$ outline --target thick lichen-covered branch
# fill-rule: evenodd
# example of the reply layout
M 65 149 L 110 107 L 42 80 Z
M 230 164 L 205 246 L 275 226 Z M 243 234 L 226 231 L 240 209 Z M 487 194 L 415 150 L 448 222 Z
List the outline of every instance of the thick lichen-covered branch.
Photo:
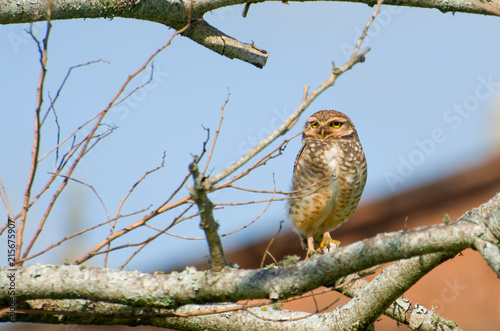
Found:
M 26 309 L 37 309 L 37 300 L 49 299 L 53 301 L 66 300 L 76 303 L 81 312 L 67 318 L 67 322 L 106 324 L 106 320 L 98 320 L 96 306 L 111 304 L 121 309 L 112 310 L 114 315 L 109 324 L 138 325 L 142 323 L 149 325 L 166 326 L 165 318 L 171 316 L 167 325 L 185 328 L 201 320 L 178 317 L 180 313 L 229 307 L 222 303 L 250 299 L 283 299 L 309 291 L 320 286 L 333 286 L 340 278 L 382 263 L 411 258 L 393 264 L 369 284 L 356 290 L 352 288 L 345 292 L 354 296 L 352 301 L 330 313 L 318 314 L 308 317 L 304 325 L 310 327 L 314 323 L 329 323 L 333 325 L 352 325 L 353 331 L 363 328 L 393 303 L 395 299 L 431 269 L 467 247 L 476 247 L 481 243 L 499 247 L 498 230 L 500 226 L 500 193 L 485 204 L 472 210 L 453 223 L 385 234 L 358 242 L 325 255 L 282 268 L 274 267 L 257 270 L 243 270 L 226 267 L 220 271 L 197 271 L 193 268 L 167 275 L 74 266 L 37 265 L 18 267 L 13 271 L 7 268 L 0 269 L 3 274 L 15 273 L 16 283 L 16 298 L 22 317 L 18 320 L 33 321 L 33 315 L 46 314 L 43 310 L 21 310 Z M 202 329 L 213 329 L 220 318 L 231 323 L 231 329 L 237 330 L 239 325 L 249 328 L 248 320 L 260 327 L 270 321 L 254 316 L 263 314 L 249 309 L 233 310 L 227 314 L 216 313 L 205 320 Z M 429 328 L 439 322 L 451 330 L 459 330 L 455 324 L 432 314 L 420 314 L 406 306 L 403 320 Z M 6 307 L 11 298 L 7 290 L 10 285 L 9 277 L 0 277 L 0 303 Z M 115 314 L 155 314 L 155 310 L 166 316 L 156 319 L 148 315 L 141 319 L 119 318 Z M 281 311 L 276 315 L 279 319 L 294 318 L 303 313 Z M 498 255 L 494 251 L 483 255 L 490 265 L 494 265 Z M 53 310 L 71 313 L 72 304 L 65 304 Z M 295 330 L 301 330 L 301 322 L 287 322 Z M 49 323 L 54 317 L 45 316 L 36 320 Z M 366 312 L 363 316 L 356 313 L 356 319 L 348 316 L 360 311 Z M 86 315 L 87 320 L 82 320 L 82 312 L 90 312 L 90 316 Z M 42 304 L 38 309 L 49 309 L 50 305 Z M 403 313 L 397 312 L 397 318 L 403 319 Z M 0 320 L 9 317 L 5 314 Z
M 24 302 L 18 312 L 17 321 L 55 324 L 108 325 L 126 325 L 131 326 L 148 325 L 167 328 L 197 330 L 295 330 L 319 330 L 340 319 L 338 311 L 315 314 L 279 309 L 272 305 L 264 305 L 246 308 L 240 304 L 228 303 L 195 305 L 191 304 L 174 309 L 150 308 L 133 307 L 120 304 L 114 304 L 84 300 L 54 300 L 38 299 Z M 419 323 L 418 331 L 435 331 L 437 326 L 442 331 L 459 331 L 459 328 L 447 327 L 456 324 L 446 320 L 436 314 L 432 314 L 433 320 L 438 321 L 443 320 L 443 323 Z M 418 330 L 403 319 L 395 319 L 401 323 L 409 326 L 414 330 Z M 333 325 L 331 329 L 340 330 L 338 326 Z M 356 330 L 360 328 L 354 326 L 351 330 Z M 420 310 L 428 308 L 419 306 Z
M 352 298 L 350 302 L 338 309 L 342 314 L 342 324 L 347 327 L 356 323 L 365 327 L 373 323 L 382 313 L 409 327 L 414 330 L 460 330 L 456 323 L 446 320 L 432 311 L 420 305 L 414 309 L 409 300 L 400 296 L 431 270 L 456 255 L 456 253 L 434 253 L 397 261 L 385 269 L 370 283 L 363 279 L 356 279 L 352 280 L 342 279 L 342 284 L 336 290 Z M 355 275 L 347 277 L 352 279 Z
M 371 323 L 382 313 L 413 330 L 426 331 L 438 330 L 449 331 L 457 331 L 462 330 L 453 322 L 445 319 L 429 309 L 421 305 L 412 306 L 410 301 L 405 298 L 394 299 L 430 270 L 454 255 L 449 253 L 435 253 L 396 262 L 386 269 L 370 283 L 354 274 L 340 280 L 336 290 L 354 299 L 350 303 L 331 312 L 314 314 L 283 310 L 274 310 L 273 306 L 254 307 L 231 303 L 217 304 L 186 305 L 176 309 L 134 307 L 122 304 L 114 304 L 77 299 L 69 300 L 38 299 L 25 301 L 19 311 L 18 321 L 45 323 L 51 323 L 123 325 L 151 325 L 163 327 L 183 329 L 183 328 L 205 330 L 210 329 L 253 330 L 281 330 L 285 329 L 302 330 L 319 329 L 325 325 L 332 325 L 333 330 L 361 330 Z M 64 314 L 64 319 L 59 318 Z
M 221 272 L 199 271 L 189 268 L 179 273 L 169 275 L 140 273 L 135 271 L 124 271 L 76 266 L 63 266 L 35 265 L 18 268 L 16 294 L 19 300 L 46 298 L 88 299 L 132 305 L 156 307 L 171 307 L 191 303 L 210 303 L 262 298 L 281 299 L 304 293 L 320 286 L 330 286 L 340 278 L 382 263 L 438 252 L 457 253 L 467 248 L 474 247 L 479 239 L 498 246 L 498 240 L 493 237 L 485 240 L 485 235 L 491 232 L 491 228 L 499 228 L 500 220 L 500 193 L 480 208 L 466 214 L 466 219 L 460 219 L 452 223 L 421 228 L 413 230 L 381 234 L 336 250 L 331 253 L 282 268 L 275 267 L 257 270 L 243 270 L 226 267 Z M 8 279 L 3 276 L 0 280 L 0 289 L 8 288 Z M 10 299 L 6 291 L 0 291 L 0 302 Z M 5 274 L 9 271 L 5 268 L 0 270 Z

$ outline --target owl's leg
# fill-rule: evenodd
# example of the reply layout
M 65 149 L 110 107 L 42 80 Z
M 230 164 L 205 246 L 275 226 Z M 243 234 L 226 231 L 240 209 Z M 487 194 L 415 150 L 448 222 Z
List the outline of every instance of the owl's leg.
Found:
M 331 252 L 340 246 L 340 241 L 335 240 L 331 238 L 330 233 L 328 229 L 325 224 L 323 239 L 318 250 L 323 253 L 326 253 Z
M 315 252 L 314 246 L 314 242 L 313 231 L 311 230 L 309 231 L 307 231 L 307 252 L 306 259 L 310 258 Z

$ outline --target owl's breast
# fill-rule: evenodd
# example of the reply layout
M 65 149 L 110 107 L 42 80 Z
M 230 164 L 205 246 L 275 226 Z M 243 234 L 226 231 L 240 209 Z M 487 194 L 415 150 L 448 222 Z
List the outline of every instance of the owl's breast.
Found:
M 339 184 L 337 179 L 338 157 L 338 152 L 337 147 L 322 141 L 313 141 L 304 144 L 302 151 L 298 155 L 295 165 L 293 180 L 293 185 L 294 195 L 299 198 L 290 200 L 289 211 L 289 216 L 292 220 L 296 228 L 300 232 L 305 232 L 309 229 L 315 232 L 320 231 L 321 224 L 333 213 L 335 207 L 335 203 L 339 190 Z
M 334 174 L 338 166 L 338 156 L 339 152 L 337 144 L 332 144 L 327 141 L 313 141 L 307 143 L 304 147 L 307 149 L 305 155 L 304 160 L 313 171 L 315 171 L 314 177 L 321 177 L 330 176 Z

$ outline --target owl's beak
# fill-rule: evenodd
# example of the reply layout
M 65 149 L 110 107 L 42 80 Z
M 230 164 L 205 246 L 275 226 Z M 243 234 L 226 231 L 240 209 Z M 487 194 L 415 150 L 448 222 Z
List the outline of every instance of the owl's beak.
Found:
M 321 128 L 320 135 L 321 133 L 321 138 L 324 139 L 325 137 L 325 132 L 324 128 Z

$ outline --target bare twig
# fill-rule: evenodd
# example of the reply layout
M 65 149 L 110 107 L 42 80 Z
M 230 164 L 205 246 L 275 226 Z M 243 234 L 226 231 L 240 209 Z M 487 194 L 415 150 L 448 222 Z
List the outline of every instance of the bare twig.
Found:
M 88 147 L 88 143 L 93 136 L 88 135 L 90 136 L 81 143 L 84 147 L 80 152 L 79 156 L 76 159 L 65 176 L 61 176 L 63 179 L 61 183 L 51 198 L 49 203 L 42 217 L 29 245 L 25 251 L 23 255 L 23 259 L 27 257 L 30 251 L 40 234 L 43 229 L 56 201 L 63 191 L 67 185 L 71 177 L 70 177 L 72 173 L 83 156 L 85 149 L 90 150 L 95 144 Z M 57 177 L 60 172 L 64 169 L 64 166 L 61 166 L 56 173 L 52 174 L 52 178 Z M 73 150 L 71 155 L 75 155 L 79 147 Z M 104 135 L 100 136 L 97 140 L 98 141 L 106 136 Z M 48 190 L 49 185 L 46 183 L 46 187 Z M 50 178 L 49 183 L 54 180 Z
M 1 178 L 0 179 L 0 196 L 5 207 L 9 219 L 13 220 L 14 215 L 13 214 L 12 207 L 9 200 L 8 196 L 7 191 Z M 2 234 L 8 224 L 8 221 L 3 228 L 0 230 L 0 234 Z
M 170 38 L 165 45 L 164 45 L 151 55 L 141 67 L 133 74 L 129 76 L 109 104 L 99 115 L 97 122 L 89 136 L 91 138 L 97 129 L 98 125 L 102 120 L 110 108 L 114 106 L 119 97 L 128 85 L 130 81 L 146 68 L 153 59 L 162 51 L 170 45 L 174 37 L 184 32 L 189 27 L 189 23 L 181 29 L 175 32 Z M 93 256 L 103 247 L 107 245 L 113 240 L 132 230 L 145 224 L 147 221 L 160 213 L 159 208 L 147 215 L 137 222 L 109 236 L 95 247 L 73 262 L 75 264 L 79 264 L 87 260 Z M 84 153 L 88 144 L 89 140 L 85 140 L 87 142 L 77 160 L 73 165 L 69 172 L 71 173 L 78 161 Z M 182 200 L 172 205 L 176 206 L 184 203 L 188 199 L 183 200 Z M 164 205 L 163 208 L 166 210 Z
M 39 41 L 37 40 L 32 31 L 30 31 L 30 34 L 37 44 L 39 50 L 40 56 L 41 71 L 37 89 L 37 95 L 35 111 L 34 134 L 34 138 L 32 150 L 31 167 L 26 187 L 21 215 L 17 228 L 17 238 L 15 258 L 16 262 L 20 259 L 23 240 L 23 234 L 30 203 L 31 190 L 34 182 L 38 163 L 38 158 L 40 142 L 40 130 L 41 124 L 40 119 L 41 109 L 43 101 L 43 89 L 45 80 L 46 72 L 47 55 L 48 41 L 51 28 L 51 24 L 50 20 L 51 16 L 51 1 L 49 0 L 46 8 L 47 16 L 47 28 L 45 37 L 41 46 Z
M 50 112 L 54 107 L 59 97 L 61 92 L 70 76 L 73 70 L 78 68 L 83 67 L 94 64 L 100 62 L 109 63 L 108 61 L 100 59 L 96 60 L 90 61 L 89 62 L 80 64 L 70 67 L 65 76 L 56 93 L 55 97 L 51 101 L 50 106 L 43 117 L 43 119 L 41 122 L 41 126 L 44 123 L 47 117 Z M 40 161 L 43 157 L 38 160 Z
M 223 119 L 223 115 L 226 105 L 228 104 L 231 93 L 230 92 L 228 88 L 228 94 L 226 100 L 221 108 L 220 117 L 219 123 L 218 126 L 211 149 L 209 153 L 207 161 L 205 167 L 202 174 L 206 174 L 209 164 L 211 160 L 216 143 L 219 135 Z
M 118 216 L 121 212 L 122 209 L 125 202 L 139 184 L 150 174 L 164 167 L 165 163 L 166 153 L 164 153 L 161 164 L 157 167 L 144 173 L 142 177 L 137 181 L 127 193 L 123 199 L 121 200 L 117 210 L 115 218 L 115 222 L 111 225 L 110 230 L 110 234 L 113 234 L 117 224 Z M 107 265 L 108 258 L 108 254 L 105 255 L 104 263 L 104 267 L 108 266 Z M 108 243 L 108 249 L 110 248 L 111 243 Z
M 260 266 L 259 268 L 262 269 L 263 268 L 266 256 L 269 255 L 273 260 L 276 266 L 279 263 L 274 258 L 269 251 L 270 248 L 274 241 L 282 230 L 282 226 L 284 222 L 282 219 L 279 224 L 279 228 L 276 234 L 272 237 L 267 246 L 263 255 Z
M 122 270 L 137 254 L 151 242 L 161 235 L 162 234 L 168 234 L 170 233 L 166 233 L 167 229 L 163 230 L 158 230 L 160 229 L 155 228 L 148 224 L 145 225 L 147 226 L 154 229 L 158 231 L 159 232 L 155 235 L 148 238 L 142 242 L 140 247 L 121 265 L 119 269 Z M 190 205 L 178 216 L 175 218 L 177 219 L 181 218 L 192 206 L 193 205 Z M 197 215 L 193 215 L 190 217 L 183 218 L 186 219 L 196 216 Z M 109 248 L 111 246 L 108 246 L 108 250 Z
M 67 236 L 55 243 L 49 246 L 43 250 L 35 254 L 23 258 L 18 262 L 23 262 L 34 258 L 41 255 L 58 246 L 59 246 L 66 241 L 81 235 L 85 233 L 105 225 L 115 221 L 115 218 L 108 220 L 99 224 L 87 228 L 71 235 Z M 146 211 L 148 209 L 144 209 L 127 214 L 122 215 L 118 215 L 116 219 L 119 219 L 136 215 Z
M 262 166 L 266 164 L 270 160 L 279 157 L 285 149 L 289 142 L 297 137 L 303 133 L 301 132 L 288 139 L 284 140 L 281 144 L 269 153 L 255 163 L 247 169 L 241 173 L 235 176 L 228 181 L 222 184 L 213 187 L 208 191 L 214 191 L 222 188 L 229 187 L 236 181 L 244 177 L 257 168 Z
M 117 101 L 113 104 L 113 107 L 115 107 L 125 101 L 136 92 L 139 90 L 140 90 L 146 86 L 151 83 L 154 77 L 154 63 L 152 63 L 151 66 L 151 71 L 149 79 L 141 85 L 137 86 L 130 92 L 121 99 Z
M 28 245 L 22 257 L 23 261 L 28 255 L 30 251 L 36 240 L 40 234 L 43 228 L 48 215 L 46 212 L 42 218 L 42 222 L 40 222 L 39 226 L 36 231 L 32 239 Z M 106 206 L 104 202 L 98 193 L 93 186 L 78 180 L 64 176 L 61 176 L 66 180 L 71 180 L 78 183 L 88 187 L 92 190 L 102 205 L 108 219 L 109 220 L 110 218 L 109 213 Z

